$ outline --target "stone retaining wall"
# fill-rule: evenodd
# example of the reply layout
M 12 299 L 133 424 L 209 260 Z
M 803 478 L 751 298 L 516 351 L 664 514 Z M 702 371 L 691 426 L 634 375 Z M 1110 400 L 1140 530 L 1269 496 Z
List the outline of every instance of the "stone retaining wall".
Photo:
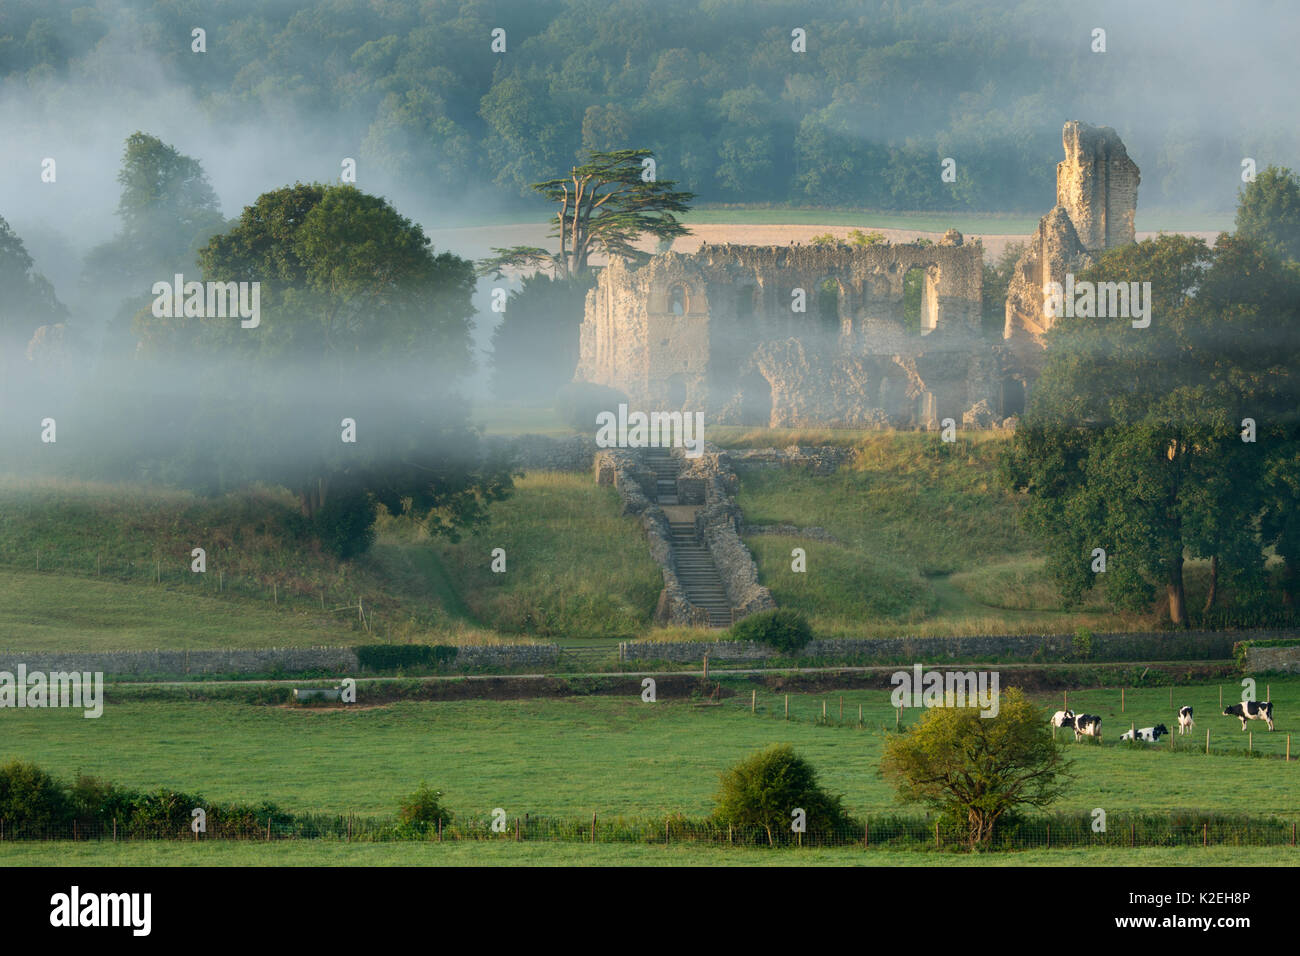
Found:
M 734 468 L 782 468 L 796 466 L 808 468 L 814 475 L 830 475 L 854 455 L 853 449 L 834 446 L 804 446 L 792 445 L 782 449 L 775 448 L 733 449 L 727 453 Z
M 1291 673 L 1300 674 L 1300 644 L 1289 646 L 1247 646 L 1246 651 L 1245 669 L 1247 673 Z
M 515 436 L 488 436 L 482 440 L 488 454 L 504 452 L 515 466 L 524 471 L 555 471 L 584 472 L 590 469 L 598 449 L 592 436 L 580 435 L 555 437 L 532 434 Z
M 1037 653 L 1052 658 L 1084 659 L 1075 649 L 1073 635 L 992 635 L 971 637 L 931 638 L 909 637 L 839 640 L 814 640 L 797 656 L 803 659 L 865 664 L 917 659 L 967 661 L 986 659 L 1029 659 Z M 1232 658 L 1233 644 L 1242 639 L 1285 636 L 1280 632 L 1188 632 L 1101 633 L 1092 635 L 1090 659 L 1101 661 L 1150 660 L 1219 660 Z M 712 661 L 758 662 L 781 655 L 766 646 L 752 642 L 625 642 L 620 644 L 620 661 L 700 662 L 707 653 Z M 1253 648 L 1249 649 L 1295 651 L 1300 660 L 1300 648 Z

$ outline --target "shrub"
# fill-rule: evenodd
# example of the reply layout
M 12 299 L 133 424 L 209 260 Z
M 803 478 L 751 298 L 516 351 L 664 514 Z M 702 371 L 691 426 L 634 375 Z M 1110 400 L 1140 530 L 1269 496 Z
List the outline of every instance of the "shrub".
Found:
M 574 382 L 563 386 L 556 392 L 555 411 L 561 419 L 579 432 L 595 434 L 597 427 L 596 417 L 601 411 L 616 412 L 619 405 L 629 401 L 625 394 L 613 388 L 591 383 Z
M 454 660 L 458 652 L 455 646 L 414 644 L 410 645 L 390 644 L 372 644 L 353 647 L 361 668 L 374 671 L 408 668 L 435 667 Z
M 403 825 L 418 832 L 426 832 L 437 827 L 439 823 L 445 828 L 452 820 L 452 812 L 442 806 L 440 800 L 442 793 L 429 787 L 426 783 L 422 782 L 419 788 L 400 805 L 398 817 Z
M 1001 694 L 996 714 L 982 717 L 980 707 L 932 707 L 904 733 L 887 737 L 880 767 L 885 777 L 893 782 L 901 799 L 926 804 L 965 830 L 970 849 L 990 845 L 1000 822 L 1008 821 L 1027 807 L 1045 809 L 1058 799 L 1071 779 L 1061 745 L 1047 729 L 1046 715 L 1026 699 L 1018 687 Z
M 842 798 L 828 794 L 819 786 L 814 768 L 796 754 L 790 744 L 774 744 L 750 756 L 721 775 L 721 788 L 716 798 L 714 817 L 720 825 L 763 829 L 770 844 L 793 842 L 794 838 L 791 828 L 794 810 L 803 809 L 806 815 L 806 832 L 810 839 L 824 839 L 855 825 L 842 806 Z
M 372 546 L 375 536 L 375 502 L 364 490 L 332 495 L 312 518 L 312 529 L 322 546 L 341 559 L 346 560 L 365 552 Z
M 1085 628 L 1081 627 L 1077 629 L 1072 641 L 1073 656 L 1078 659 L 1083 660 L 1089 659 L 1092 655 L 1092 646 L 1093 635 L 1091 631 Z
M 50 829 L 67 823 L 72 810 L 65 790 L 57 780 L 34 764 L 13 761 L 0 768 L 0 819 L 8 837 Z
M 813 635 L 807 619 L 799 612 L 787 609 L 776 609 L 751 615 L 734 624 L 729 633 L 733 639 L 752 641 L 765 644 L 782 653 L 793 654 L 803 649 L 812 639 Z

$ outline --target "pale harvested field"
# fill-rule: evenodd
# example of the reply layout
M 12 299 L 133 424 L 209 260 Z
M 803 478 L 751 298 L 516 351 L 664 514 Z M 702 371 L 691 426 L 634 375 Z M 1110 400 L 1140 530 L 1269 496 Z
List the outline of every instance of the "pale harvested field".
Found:
M 880 232 L 892 243 L 912 242 L 919 238 L 927 238 L 937 242 L 944 233 L 911 230 L 876 228 L 868 222 L 859 227 L 798 224 L 701 224 L 691 226 L 692 234 L 675 241 L 672 250 L 684 253 L 696 252 L 702 244 L 776 245 L 809 244 L 814 236 L 827 233 L 845 240 L 854 227 L 869 232 Z M 504 225 L 427 230 L 436 248 L 474 259 L 486 257 L 492 248 L 525 245 L 555 248 L 555 240 L 548 238 L 549 226 L 545 224 L 514 224 Z M 966 239 L 980 236 L 988 258 L 999 256 L 1007 244 L 1028 239 L 1028 234 L 973 234 Z M 1218 233 L 1214 231 L 1196 231 L 1184 233 L 1213 242 Z M 649 252 L 655 248 L 656 242 L 648 239 L 639 245 Z M 1137 232 L 1138 240 L 1156 236 L 1155 232 Z M 592 264 L 601 264 L 602 260 L 595 256 Z

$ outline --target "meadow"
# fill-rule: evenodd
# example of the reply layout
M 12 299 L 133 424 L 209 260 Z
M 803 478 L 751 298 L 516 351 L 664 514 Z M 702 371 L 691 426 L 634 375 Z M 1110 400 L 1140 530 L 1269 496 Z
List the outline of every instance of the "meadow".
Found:
M 397 642 L 472 644 L 602 636 L 613 643 L 647 629 L 662 581 L 636 520 L 621 516 L 617 493 L 583 474 L 537 473 L 519 479 L 514 497 L 495 506 L 489 525 L 456 543 L 428 536 L 388 516 L 381 516 L 376 546 L 358 560 L 343 563 L 293 538 L 293 504 L 286 493 L 269 489 L 215 499 L 155 487 L 9 479 L 0 487 L 0 645 L 28 650 L 256 647 Z M 190 548 L 206 545 L 208 570 L 201 575 L 190 570 Z M 491 550 L 506 548 L 508 574 L 491 573 Z M 367 627 L 359 623 L 358 601 L 363 604 Z
M 510 814 L 589 819 L 661 817 L 674 812 L 696 817 L 709 814 L 721 771 L 772 742 L 788 742 L 817 768 L 822 782 L 859 815 L 921 811 L 898 803 L 878 769 L 883 741 L 896 722 L 887 690 L 853 690 L 790 694 L 790 720 L 784 719 L 784 695 L 739 681 L 720 707 L 696 707 L 688 698 L 645 704 L 637 697 L 588 696 L 546 700 L 366 703 L 344 710 L 208 701 L 108 699 L 102 718 L 86 721 L 77 710 L 11 710 L 0 711 L 0 761 L 31 760 L 67 780 L 81 772 L 140 789 L 174 788 L 219 801 L 271 801 L 291 811 L 388 816 L 423 780 L 438 788 L 457 817 L 484 817 L 499 806 Z M 1103 716 L 1103 741 L 1069 745 L 1076 780 L 1054 810 L 1085 813 L 1100 805 L 1109 812 L 1191 810 L 1297 817 L 1300 779 L 1300 678 L 1271 681 L 1277 728 L 1271 735 L 1256 721 L 1249 736 L 1235 719 L 1219 716 L 1219 685 L 1128 688 L 1122 713 L 1117 688 L 1070 692 L 1070 707 Z M 1194 706 L 1198 723 L 1190 738 L 1170 737 L 1155 746 L 1117 742 L 1130 723 L 1176 725 L 1175 710 L 1184 703 Z M 1034 694 L 1036 701 L 1053 710 L 1061 705 L 1060 695 Z M 1222 686 L 1225 702 L 1240 699 L 1239 685 Z M 1283 761 L 1288 734 L 1295 734 L 1291 763 Z M 900 724 L 904 729 L 920 712 L 904 709 Z M 750 688 L 756 688 L 757 713 L 750 713 Z M 1211 754 L 1205 755 L 1205 729 L 1211 730 Z
M 295 504 L 286 491 L 266 488 L 213 499 L 151 486 L 7 479 L 0 483 L 0 645 L 26 650 L 250 647 L 397 642 L 459 644 L 546 641 L 587 648 L 612 660 L 617 640 L 699 636 L 687 630 L 654 628 L 651 617 L 662 583 L 637 520 L 623 515 L 616 491 L 596 486 L 589 473 L 535 473 L 519 478 L 514 496 L 494 506 L 489 524 L 458 542 L 432 538 L 401 520 L 381 515 L 375 547 L 354 561 L 341 562 L 294 535 Z M 854 449 L 854 458 L 833 475 L 816 476 L 795 470 L 744 472 L 738 499 L 748 523 L 821 527 L 835 540 L 748 534 L 747 543 L 779 605 L 805 612 L 820 635 L 835 637 L 1096 631 L 1158 628 L 1159 607 L 1140 613 L 1113 610 L 1099 592 L 1070 610 L 1063 607 L 1034 542 L 1020 526 L 1021 501 L 998 484 L 997 463 L 1008 436 L 991 432 L 943 446 L 928 434 L 819 429 L 751 429 L 715 428 L 710 438 L 732 448 L 834 443 Z M 1188 605 L 1197 608 L 1208 576 L 1202 563 L 1188 562 Z M 190 571 L 190 549 L 200 543 L 207 549 L 207 572 Z M 796 546 L 808 551 L 808 573 L 792 572 L 789 553 Z M 506 549 L 507 573 L 491 572 L 491 551 Z M 488 429 L 510 410 L 485 408 L 478 413 Z
M 829 866 L 942 867 L 1103 866 L 1136 867 L 1189 866 L 1222 867 L 1300 865 L 1300 854 L 1290 848 L 1219 846 L 1076 849 L 1066 848 L 997 853 L 967 854 L 837 848 L 731 848 L 689 845 L 652 846 L 629 844 L 471 842 L 362 844 L 331 841 L 237 842 L 207 842 L 169 841 L 121 843 L 56 841 L 45 843 L 0 843 L 0 866 L 199 866 L 210 867 L 281 866 L 458 866 L 665 866 L 737 866 L 754 867 Z

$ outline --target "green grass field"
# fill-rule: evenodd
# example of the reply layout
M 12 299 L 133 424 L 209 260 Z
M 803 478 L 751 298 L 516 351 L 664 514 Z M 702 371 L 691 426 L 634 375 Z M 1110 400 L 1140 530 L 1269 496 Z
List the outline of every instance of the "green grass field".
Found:
M 1157 625 L 1158 611 L 1142 615 L 1110 611 L 1101 594 L 1090 595 L 1081 607 L 1065 610 L 1033 540 L 1020 526 L 1021 501 L 1000 486 L 996 464 L 1009 438 L 994 432 L 945 445 L 924 433 L 858 432 L 837 436 L 857 449 L 857 461 L 824 478 L 796 471 L 753 471 L 743 475 L 738 500 L 749 525 L 784 524 L 825 529 L 838 540 L 831 543 L 791 536 L 749 535 L 746 540 L 778 604 L 807 613 L 816 632 L 837 636 L 886 636 L 904 632 L 922 635 L 1001 633 L 1069 633 L 1082 626 L 1097 630 L 1146 629 Z M 738 447 L 750 447 L 770 437 L 737 429 L 724 437 Z M 794 546 L 806 549 L 807 572 L 792 572 L 790 554 Z M 779 436 L 801 443 L 827 443 L 823 432 Z M 1196 593 L 1198 565 L 1189 565 L 1190 593 Z
M 339 562 L 291 533 L 296 506 L 287 492 L 263 489 L 213 500 L 166 489 L 53 481 L 0 483 L 0 645 L 22 649 L 130 649 L 294 646 L 382 641 L 457 644 L 541 641 L 609 648 L 622 639 L 699 637 L 699 631 L 655 629 L 651 617 L 663 582 L 637 520 L 622 515 L 617 493 L 584 473 L 533 473 L 521 478 L 512 497 L 493 506 L 490 524 L 457 543 L 424 537 L 403 522 L 382 516 L 376 546 L 354 562 Z M 1157 602 L 1143 613 L 1114 611 L 1099 591 L 1075 608 L 1065 609 L 1035 543 L 1020 526 L 1021 500 L 1001 487 L 996 468 L 1009 436 L 992 431 L 943 445 L 931 433 L 852 430 L 718 428 L 711 438 L 730 448 L 834 443 L 855 449 L 855 459 L 831 476 L 814 476 L 794 469 L 744 472 L 738 499 L 748 524 L 825 528 L 836 540 L 828 543 L 796 536 L 748 535 L 747 542 L 778 604 L 807 614 L 816 632 L 828 637 L 919 636 L 1158 629 L 1166 612 Z M 1199 610 L 1208 578 L 1205 562 L 1187 562 L 1188 606 Z M 201 543 L 208 551 L 207 573 L 190 572 L 190 548 Z M 797 546 L 807 550 L 807 572 L 793 573 L 789 554 Z M 507 551 L 507 573 L 490 571 L 492 549 Z M 360 624 L 357 601 L 367 610 L 369 631 Z
M 0 866 L 350 866 L 780 866 L 995 867 L 1010 866 L 1188 866 L 1221 867 L 1300 865 L 1300 852 L 1288 847 L 1197 847 L 1114 849 L 1055 849 L 973 854 L 877 850 L 866 851 L 857 848 L 813 849 L 722 848 L 683 845 L 651 846 L 630 844 L 520 843 L 505 841 L 364 844 L 328 841 L 240 842 L 163 842 L 111 843 L 62 841 L 45 843 L 0 843 Z
M 392 519 L 381 519 L 379 540 L 367 555 L 345 564 L 294 540 L 287 530 L 293 504 L 287 493 L 267 491 L 212 500 L 165 489 L 52 481 L 0 483 L 0 634 L 2 647 L 32 650 L 257 647 L 364 643 L 375 640 L 468 644 L 555 638 L 630 637 L 647 628 L 662 581 L 635 520 L 622 517 L 616 491 L 596 486 L 588 475 L 537 473 L 518 480 L 514 497 L 495 506 L 489 527 L 456 543 L 419 536 Z M 190 547 L 207 545 L 209 569 L 201 575 L 190 571 Z M 490 572 L 491 550 L 506 548 L 507 574 Z M 361 628 L 355 606 L 359 597 L 371 618 L 371 632 Z
M 86 721 L 79 711 L 10 709 L 0 712 L 0 761 L 27 759 L 66 779 L 85 772 L 134 788 L 171 787 L 219 801 L 271 801 L 293 811 L 387 815 L 424 780 L 442 790 L 457 816 L 484 817 L 494 808 L 552 817 L 658 817 L 668 813 L 709 814 L 720 771 L 772 742 L 788 742 L 817 768 L 824 783 L 856 814 L 917 811 L 900 805 L 877 770 L 885 736 L 896 719 L 886 690 L 791 695 L 791 720 L 783 720 L 783 696 L 760 691 L 757 713 L 751 713 L 747 684 L 739 692 L 719 707 L 696 708 L 687 699 L 644 704 L 638 697 L 580 697 L 555 700 L 411 702 L 365 707 L 344 711 L 214 702 L 108 700 L 102 718 Z M 1297 816 L 1300 752 L 1290 762 L 1246 755 L 1248 737 L 1235 719 L 1219 716 L 1217 685 L 1196 686 L 1165 688 L 1128 689 L 1123 714 L 1117 689 L 1071 692 L 1070 707 L 1103 716 L 1103 743 L 1070 744 L 1077 779 L 1055 810 L 1084 812 L 1100 806 L 1112 812 L 1183 809 Z M 1254 751 L 1277 759 L 1285 751 L 1287 734 L 1300 732 L 1300 679 L 1271 682 L 1278 731 L 1271 733 L 1252 723 Z M 1129 723 L 1174 725 L 1176 708 L 1186 702 L 1198 713 L 1194 735 L 1150 746 L 1117 743 Z M 1060 707 L 1060 696 L 1035 696 L 1045 706 Z M 1240 687 L 1226 685 L 1225 700 L 1238 699 Z M 1212 755 L 1204 755 L 1205 729 L 1211 730 Z M 823 700 L 831 722 L 819 724 Z M 903 727 L 920 713 L 904 710 Z M 840 697 L 844 700 L 844 725 L 838 723 Z M 858 704 L 862 704 L 864 727 L 857 727 Z

